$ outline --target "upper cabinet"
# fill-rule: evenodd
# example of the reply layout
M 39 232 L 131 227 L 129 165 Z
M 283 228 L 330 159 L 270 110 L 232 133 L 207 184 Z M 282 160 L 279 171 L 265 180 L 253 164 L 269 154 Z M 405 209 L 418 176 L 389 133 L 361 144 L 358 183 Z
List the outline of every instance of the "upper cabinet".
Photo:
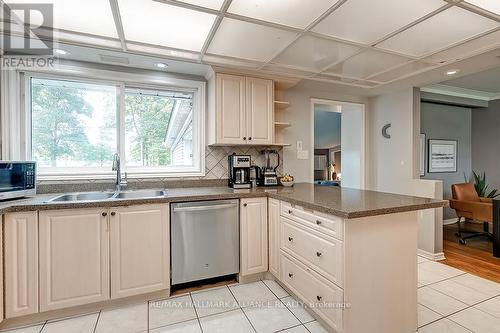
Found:
M 209 108 L 208 131 L 209 135 L 208 144 L 215 145 L 239 145 L 243 144 L 266 145 L 274 144 L 274 96 L 272 80 L 225 74 L 215 73 L 209 84 Z

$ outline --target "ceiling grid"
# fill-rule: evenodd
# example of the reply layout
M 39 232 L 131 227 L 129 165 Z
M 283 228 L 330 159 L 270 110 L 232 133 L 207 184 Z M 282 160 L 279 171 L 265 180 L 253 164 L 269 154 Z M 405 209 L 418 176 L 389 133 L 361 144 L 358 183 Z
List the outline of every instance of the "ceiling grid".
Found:
M 315 0 L 314 6 L 306 0 L 88 0 L 83 8 L 80 0 L 0 0 L 7 3 L 54 3 L 54 33 L 62 44 L 80 45 L 194 62 L 224 67 L 239 68 L 294 77 L 372 88 L 415 75 L 500 46 L 493 37 L 500 36 L 500 5 L 488 0 L 400 0 Z M 97 34 L 96 19 L 102 30 Z

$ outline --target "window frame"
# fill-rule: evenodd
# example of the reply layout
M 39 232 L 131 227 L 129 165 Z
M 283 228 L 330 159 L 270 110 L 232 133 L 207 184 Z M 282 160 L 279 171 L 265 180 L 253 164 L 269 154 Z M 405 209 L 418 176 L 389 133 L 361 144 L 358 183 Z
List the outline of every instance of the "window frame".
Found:
M 42 79 L 63 80 L 97 84 L 104 84 L 116 86 L 117 91 L 117 146 L 116 150 L 120 155 L 122 161 L 122 172 L 126 172 L 128 178 L 168 178 L 191 177 L 205 177 L 205 118 L 206 82 L 166 77 L 164 73 L 140 74 L 89 69 L 85 68 L 85 76 L 78 76 L 68 73 L 26 72 L 21 76 L 25 83 L 20 85 L 24 90 L 21 95 L 22 103 L 21 111 L 23 115 L 21 134 L 25 142 L 21 150 L 27 161 L 32 159 L 32 143 L 31 78 Z M 167 166 L 161 167 L 132 167 L 128 170 L 125 164 L 126 159 L 125 144 L 125 89 L 138 89 L 164 91 L 173 91 L 193 93 L 193 167 L 171 167 Z M 68 168 L 62 167 L 53 172 L 48 172 L 43 168 L 39 168 L 38 175 L 38 180 L 67 180 L 112 179 L 116 176 L 114 171 L 96 167 Z

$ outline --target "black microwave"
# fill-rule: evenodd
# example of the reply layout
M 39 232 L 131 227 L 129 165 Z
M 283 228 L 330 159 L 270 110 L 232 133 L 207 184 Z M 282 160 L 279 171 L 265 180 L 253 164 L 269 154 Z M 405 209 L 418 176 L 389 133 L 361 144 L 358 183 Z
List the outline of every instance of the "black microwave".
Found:
M 36 162 L 28 161 L 0 161 L 0 200 L 19 198 L 36 195 Z

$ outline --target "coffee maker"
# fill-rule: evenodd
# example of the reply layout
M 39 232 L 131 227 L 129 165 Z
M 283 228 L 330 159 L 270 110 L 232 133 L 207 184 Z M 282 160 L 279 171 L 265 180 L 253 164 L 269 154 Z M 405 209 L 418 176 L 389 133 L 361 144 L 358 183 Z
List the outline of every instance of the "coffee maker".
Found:
M 250 155 L 237 155 L 234 153 L 228 156 L 228 170 L 229 174 L 228 183 L 229 187 L 237 189 L 246 189 L 251 188 L 250 172 L 251 160 Z

